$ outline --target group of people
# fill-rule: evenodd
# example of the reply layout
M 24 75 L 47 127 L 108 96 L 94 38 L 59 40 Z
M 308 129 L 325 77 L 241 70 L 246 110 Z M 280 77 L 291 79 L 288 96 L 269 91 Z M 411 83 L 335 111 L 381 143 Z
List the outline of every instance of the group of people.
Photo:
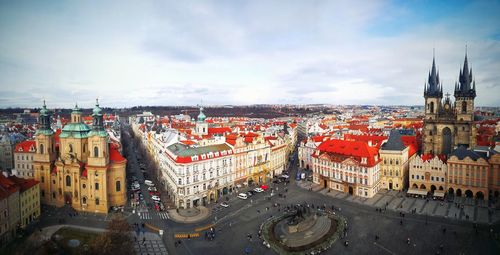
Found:
M 215 240 L 215 234 L 216 236 L 215 230 L 212 226 L 210 229 L 211 230 L 206 231 L 205 234 L 205 240 L 212 241 L 214 238 Z

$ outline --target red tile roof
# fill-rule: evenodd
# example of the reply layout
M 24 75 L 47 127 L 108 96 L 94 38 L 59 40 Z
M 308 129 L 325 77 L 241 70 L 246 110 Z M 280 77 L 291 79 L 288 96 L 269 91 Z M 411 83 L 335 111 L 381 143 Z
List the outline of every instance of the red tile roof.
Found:
M 115 143 L 110 143 L 109 150 L 110 148 L 110 161 L 116 162 L 117 163 L 126 162 L 126 159 L 122 156 L 118 150 L 118 145 L 114 144 Z
M 230 133 L 231 131 L 232 130 L 228 127 L 209 127 L 208 130 L 208 134 L 212 134 L 211 135 L 215 134 L 219 134 Z
M 15 176 L 11 176 L 7 178 L 15 183 L 18 187 L 20 187 L 21 192 L 23 192 L 31 188 L 39 183 L 39 182 L 33 179 L 28 179 L 20 178 Z
M 401 139 L 404 145 L 408 147 L 409 147 L 408 156 L 410 157 L 414 155 L 418 150 L 418 145 L 416 136 L 401 136 Z
M 15 152 L 31 153 L 35 153 L 35 149 L 36 143 L 34 140 L 28 140 L 17 144 L 15 148 Z
M 367 158 L 367 164 L 360 164 L 370 167 L 374 166 L 380 162 L 380 158 L 378 158 L 378 149 L 375 147 L 370 147 L 367 143 L 360 141 L 351 141 L 332 139 L 322 143 L 318 146 L 318 150 L 322 153 L 328 153 L 333 154 L 337 156 L 341 156 L 339 159 L 339 163 L 347 158 L 353 158 L 359 162 L 361 162 L 361 158 Z
M 20 188 L 11 180 L 6 177 L 2 174 L 0 174 L 0 185 L 8 194 L 9 195 L 19 191 Z

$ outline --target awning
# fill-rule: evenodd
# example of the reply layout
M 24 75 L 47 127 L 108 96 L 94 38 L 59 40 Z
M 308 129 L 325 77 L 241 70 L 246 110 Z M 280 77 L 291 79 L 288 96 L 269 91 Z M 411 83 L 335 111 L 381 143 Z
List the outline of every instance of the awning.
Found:
M 410 188 L 407 193 L 409 194 L 420 195 L 424 196 L 427 195 L 428 191 L 427 193 L 427 190 L 420 189 Z
M 445 192 L 440 190 L 435 190 L 433 196 L 438 197 L 443 197 L 445 196 Z

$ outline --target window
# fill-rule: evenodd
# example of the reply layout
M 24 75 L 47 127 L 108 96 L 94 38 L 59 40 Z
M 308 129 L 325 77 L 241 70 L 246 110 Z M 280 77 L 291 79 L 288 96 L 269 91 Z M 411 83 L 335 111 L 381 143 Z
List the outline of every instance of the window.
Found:
M 41 196 L 44 197 L 45 197 L 45 193 L 44 190 L 41 190 Z
M 44 152 L 44 148 L 43 144 L 40 144 L 40 153 L 43 154 Z
M 99 150 L 97 146 L 95 146 L 94 149 L 94 157 L 98 157 L 99 155 Z
M 468 102 L 464 101 L 462 103 L 462 113 L 466 113 L 467 111 L 467 103 Z
M 41 182 L 44 183 L 44 177 L 42 176 L 41 178 Z
M 68 174 L 68 176 L 66 176 L 66 186 L 71 186 L 71 178 Z
M 116 181 L 116 192 L 120 192 L 121 190 L 121 186 L 120 181 Z
M 99 205 L 99 198 L 96 198 L 95 200 L 95 204 L 98 205 Z
M 88 198 L 84 197 L 82 199 L 82 204 L 86 205 L 85 204 L 87 203 L 87 199 Z
M 54 192 L 52 192 L 52 198 L 54 198 L 55 200 L 56 194 L 55 192 Z
M 82 188 L 85 189 L 86 188 L 86 184 L 82 184 Z
M 69 144 L 69 152 L 72 153 L 73 151 L 73 149 L 72 144 Z
M 52 183 L 55 184 L 56 183 L 55 180 L 52 180 Z
M 434 102 L 430 102 L 429 106 L 430 110 L 430 113 L 434 113 Z
M 95 190 L 99 190 L 99 183 L 95 183 Z

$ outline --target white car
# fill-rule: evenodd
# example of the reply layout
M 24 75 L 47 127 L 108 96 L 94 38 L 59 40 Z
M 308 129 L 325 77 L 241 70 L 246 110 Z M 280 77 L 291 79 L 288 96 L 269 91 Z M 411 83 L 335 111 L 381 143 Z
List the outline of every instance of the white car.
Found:
M 144 183 L 149 186 L 151 187 L 155 186 L 153 182 L 149 180 L 145 180 Z
M 159 197 L 155 195 L 154 195 L 150 198 L 155 201 L 160 201 L 161 200 L 160 197 Z
M 254 189 L 255 192 L 260 193 L 264 191 L 262 188 L 258 187 Z
M 148 191 L 152 191 L 156 192 L 157 191 L 156 187 L 148 187 Z
M 229 204 L 226 202 L 222 202 L 220 205 L 225 208 L 229 207 Z
M 238 198 L 246 200 L 248 198 L 247 194 L 243 193 L 239 193 L 238 196 Z

